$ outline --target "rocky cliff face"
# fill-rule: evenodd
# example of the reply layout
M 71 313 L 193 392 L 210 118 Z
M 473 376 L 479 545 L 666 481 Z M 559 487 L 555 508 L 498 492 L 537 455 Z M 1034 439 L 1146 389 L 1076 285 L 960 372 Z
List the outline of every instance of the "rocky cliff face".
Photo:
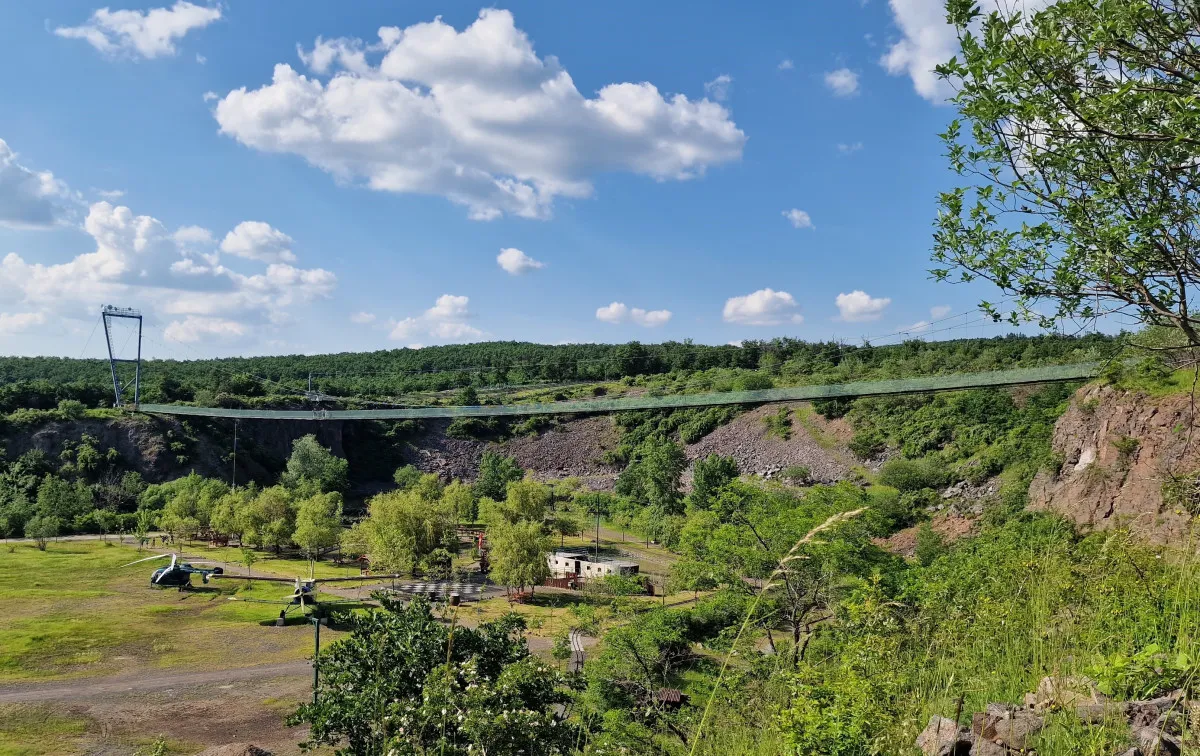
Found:
M 1178 542 L 1188 536 L 1194 516 L 1187 509 L 1196 508 L 1174 495 L 1164 500 L 1164 489 L 1178 489 L 1181 480 L 1200 469 L 1200 429 L 1194 421 L 1190 394 L 1158 397 L 1101 386 L 1089 386 L 1081 389 L 1068 411 L 1057 421 L 1052 448 L 1063 456 L 1063 464 L 1056 473 L 1039 473 L 1030 487 L 1030 508 L 1059 512 L 1087 530 L 1126 526 L 1134 533 L 1155 543 Z

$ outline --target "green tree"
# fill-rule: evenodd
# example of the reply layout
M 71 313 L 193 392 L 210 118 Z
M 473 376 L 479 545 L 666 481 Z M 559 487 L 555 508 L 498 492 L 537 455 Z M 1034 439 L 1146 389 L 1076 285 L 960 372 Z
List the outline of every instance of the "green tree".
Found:
M 543 533 L 541 522 L 523 521 L 512 523 L 502 520 L 489 526 L 487 534 L 489 546 L 489 560 L 491 564 L 491 577 L 499 582 L 520 590 L 529 585 L 531 590 L 550 576 L 547 554 L 552 550 L 552 540 Z
M 447 485 L 442 494 L 442 499 L 451 510 L 459 522 L 466 523 L 473 523 L 477 521 L 479 510 L 477 497 L 471 487 L 456 480 Z
M 37 514 L 57 520 L 60 528 L 90 511 L 93 506 L 91 491 L 82 481 L 72 484 L 56 476 L 47 474 L 38 487 L 36 510 Z
M 343 491 L 347 485 L 348 461 L 333 455 L 331 451 L 320 444 L 315 435 L 309 434 L 293 441 L 293 452 L 287 462 L 286 470 L 281 479 L 282 483 L 290 487 L 295 487 L 305 480 L 315 482 L 323 492 Z
M 306 498 L 298 503 L 295 528 L 292 539 L 310 561 L 318 559 L 323 551 L 338 545 L 342 527 L 342 501 L 339 493 L 325 493 Z
M 396 484 L 401 490 L 406 490 L 416 485 L 420 480 L 422 475 L 419 469 L 411 465 L 404 465 L 396 470 L 393 477 Z
M 1049 327 L 1062 320 L 1087 319 L 1112 311 L 1129 312 L 1145 322 L 1178 328 L 1191 346 L 1200 345 L 1199 321 L 1192 298 L 1200 281 L 1200 205 L 1195 166 L 1200 159 L 1200 113 L 1193 105 L 1200 76 L 1200 54 L 1194 42 L 1198 13 L 1195 5 L 1159 0 L 1060 0 L 1035 13 L 1020 15 L 1021 4 L 1000 5 L 1005 9 L 984 15 L 973 0 L 948 1 L 948 20 L 957 28 L 962 54 L 936 69 L 957 87 L 953 101 L 966 125 L 956 119 L 943 135 L 951 168 L 968 183 L 941 196 L 934 246 L 935 278 L 990 281 L 1015 300 L 1011 320 L 1030 319 Z M 998 318 L 999 304 L 984 304 Z
M 61 520 L 57 517 L 50 515 L 36 514 L 25 523 L 25 537 L 34 539 L 38 549 L 44 551 L 48 540 L 58 536 L 62 529 Z
M 254 488 L 244 487 L 236 490 L 228 491 L 215 502 L 212 508 L 209 520 L 209 528 L 216 533 L 231 538 L 236 538 L 240 543 L 243 538 L 243 531 L 246 521 L 244 514 L 256 495 Z
M 135 527 L 134 531 L 139 543 L 139 547 L 143 547 L 148 539 L 149 532 L 155 528 L 157 517 L 156 513 L 150 510 L 140 510 L 136 511 Z
M 246 568 L 248 577 L 252 575 L 251 569 L 254 563 L 258 562 L 258 555 L 253 549 L 246 547 L 242 547 L 240 561 Z
M 35 511 L 33 506 L 24 492 L 18 489 L 0 489 L 0 533 L 4 538 L 19 537 L 23 534 L 26 522 L 33 516 Z
M 426 501 L 433 502 L 438 501 L 442 497 L 445 486 L 437 474 L 432 473 L 422 475 L 414 486 L 410 489 L 418 496 Z
M 616 493 L 634 498 L 645 506 L 651 507 L 661 516 L 682 514 L 683 508 L 680 487 L 683 472 L 688 462 L 682 448 L 672 441 L 655 435 L 648 438 L 639 446 L 635 458 L 619 478 Z
M 725 457 L 713 454 L 703 459 L 698 459 L 695 463 L 693 471 L 693 489 L 690 500 L 695 507 L 708 508 L 711 504 L 713 499 L 726 484 L 738 478 L 739 472 L 736 460 L 731 457 Z
M 563 509 L 556 512 L 553 518 L 552 525 L 554 531 L 560 534 L 560 547 L 565 546 L 565 538 L 568 534 L 574 536 L 582 531 L 582 522 L 572 511 Z
M 473 629 L 461 626 L 448 627 L 432 614 L 428 602 L 418 598 L 407 605 L 384 597 L 382 611 L 349 615 L 350 635 L 323 650 L 317 660 L 320 676 L 314 704 L 302 705 L 288 722 L 309 725 L 309 744 L 342 747 L 338 754 L 494 754 L 498 756 L 545 756 L 574 753 L 578 731 L 565 716 L 572 698 L 565 676 L 554 667 L 530 655 L 523 638 L 524 620 L 513 614 Z
M 521 468 L 514 458 L 488 451 L 483 454 L 480 461 L 478 476 L 474 484 L 474 489 L 478 497 L 487 497 L 497 501 L 505 498 L 508 484 L 523 479 L 525 471 Z
M 480 403 L 478 394 L 476 390 L 473 386 L 468 385 L 464 387 L 455 394 L 454 400 L 454 404 L 461 406 L 478 406 Z
M 365 549 L 373 570 L 393 572 L 414 572 L 426 555 L 439 548 L 450 550 L 455 547 L 454 514 L 448 505 L 442 501 L 427 501 L 412 491 L 398 491 L 377 495 L 370 500 L 367 518 L 356 524 L 343 544 Z
M 550 501 L 550 490 L 546 485 L 531 479 L 522 479 L 508 484 L 505 499 L 494 508 L 493 513 L 509 522 L 528 521 L 540 523 L 545 519 L 547 507 Z
M 295 516 L 296 512 L 291 492 L 283 486 L 274 486 L 262 490 L 248 507 L 244 521 L 244 531 L 249 534 L 254 534 L 254 539 L 257 545 L 274 548 L 277 553 L 290 543 L 295 529 Z

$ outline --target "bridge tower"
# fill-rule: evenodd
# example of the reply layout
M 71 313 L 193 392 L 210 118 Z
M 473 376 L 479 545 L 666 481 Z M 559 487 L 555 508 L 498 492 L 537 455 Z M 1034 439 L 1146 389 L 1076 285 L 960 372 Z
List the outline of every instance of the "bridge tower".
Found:
M 104 327 L 114 391 L 114 407 L 126 406 L 125 397 L 128 389 L 132 385 L 132 405 L 135 409 L 140 401 L 140 379 L 142 328 L 142 314 L 136 309 L 104 305 L 101 312 Z M 136 358 L 132 359 L 119 357 L 113 342 L 114 328 L 114 320 L 136 321 L 137 335 Z M 122 373 L 128 372 L 118 367 L 125 364 L 134 364 L 133 376 L 123 382 Z

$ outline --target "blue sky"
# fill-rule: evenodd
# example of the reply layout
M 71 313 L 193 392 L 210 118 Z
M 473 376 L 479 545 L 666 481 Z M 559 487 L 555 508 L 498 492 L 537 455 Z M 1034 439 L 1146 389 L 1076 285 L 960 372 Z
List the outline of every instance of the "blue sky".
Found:
M 747 4 L 733 14 L 725 3 L 506 3 L 488 8 L 466 3 L 325 2 L 116 5 L 48 0 L 0 9 L 0 62 L 10 71 L 0 104 L 0 350 L 11 354 L 101 355 L 100 338 L 85 346 L 101 302 L 142 308 L 147 315 L 147 353 L 158 356 L 347 351 L 494 339 L 554 342 L 692 339 L 706 344 L 776 336 L 859 339 L 970 311 L 990 290 L 933 283 L 926 272 L 936 194 L 951 185 L 936 135 L 953 113 L 927 69 L 954 49 L 937 0 Z M 975 327 L 938 335 L 991 335 L 996 327 Z

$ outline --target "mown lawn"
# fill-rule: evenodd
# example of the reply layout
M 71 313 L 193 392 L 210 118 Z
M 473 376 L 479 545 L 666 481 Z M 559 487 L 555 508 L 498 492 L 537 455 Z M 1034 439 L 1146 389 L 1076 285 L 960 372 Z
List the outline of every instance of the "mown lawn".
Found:
M 127 673 L 160 668 L 222 669 L 299 660 L 311 652 L 311 635 L 303 624 L 279 628 L 271 626 L 280 606 L 227 600 L 232 596 L 270 600 L 290 595 L 293 589 L 285 584 L 213 581 L 188 592 L 151 588 L 148 578 L 159 563 L 153 562 L 127 567 L 122 565 L 149 554 L 131 546 L 91 541 L 50 543 L 43 553 L 30 544 L 18 544 L 0 552 L 0 638 L 0 683 L 6 682 Z

